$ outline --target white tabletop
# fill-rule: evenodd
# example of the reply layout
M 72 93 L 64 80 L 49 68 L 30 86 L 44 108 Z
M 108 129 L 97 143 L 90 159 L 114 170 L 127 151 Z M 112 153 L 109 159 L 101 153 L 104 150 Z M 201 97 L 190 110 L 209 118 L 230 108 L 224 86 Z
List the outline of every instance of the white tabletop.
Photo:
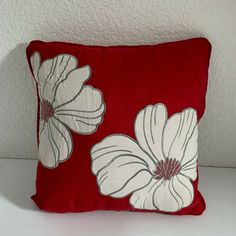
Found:
M 236 169 L 224 168 L 200 168 L 200 189 L 206 199 L 207 209 L 205 213 L 201 216 L 171 216 L 152 213 L 116 212 L 106 211 L 72 214 L 60 214 L 48 213 L 39 211 L 29 197 L 34 193 L 34 186 L 36 167 L 36 161 L 30 160 L 8 160 L 0 159 L 0 235 L 3 236 L 68 236 L 131 236 L 166 236 L 186 236 L 193 236 L 197 235 L 210 236 L 236 236 Z

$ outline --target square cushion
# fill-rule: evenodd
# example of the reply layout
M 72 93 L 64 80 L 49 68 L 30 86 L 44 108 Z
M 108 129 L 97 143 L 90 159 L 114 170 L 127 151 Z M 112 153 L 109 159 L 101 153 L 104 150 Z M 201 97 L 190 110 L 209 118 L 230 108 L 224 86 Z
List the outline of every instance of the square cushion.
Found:
M 80 212 L 101 210 L 149 211 L 180 215 L 186 214 L 199 215 L 205 210 L 205 203 L 198 189 L 198 147 L 197 143 L 198 135 L 198 123 L 204 113 L 209 61 L 211 49 L 210 43 L 205 38 L 197 38 L 183 41 L 144 46 L 88 46 L 71 43 L 32 41 L 27 48 L 27 59 L 37 87 L 38 107 L 38 123 L 37 130 L 39 149 L 39 161 L 37 170 L 36 193 L 32 198 L 41 210 L 53 212 Z

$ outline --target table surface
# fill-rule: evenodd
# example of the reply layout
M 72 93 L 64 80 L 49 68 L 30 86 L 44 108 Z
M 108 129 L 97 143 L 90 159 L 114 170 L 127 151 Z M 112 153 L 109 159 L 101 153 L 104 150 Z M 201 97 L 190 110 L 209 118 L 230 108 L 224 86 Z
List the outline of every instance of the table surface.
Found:
M 119 212 L 107 211 L 101 211 L 75 214 L 75 213 L 60 214 L 48 213 L 39 211 L 29 197 L 34 193 L 35 189 L 34 185 L 37 161 L 31 160 L 22 160 L 0 159 L 0 235 L 3 236 L 33 236 L 66 236 L 64 235 L 72 236 L 76 235 L 87 236 L 119 236 L 155 236 L 159 235 L 176 236 L 193 236 L 197 235 L 212 236 L 232 236 L 236 235 L 236 169 L 204 167 L 200 168 L 200 190 L 206 199 L 207 209 L 202 216 L 172 216 L 150 213 Z

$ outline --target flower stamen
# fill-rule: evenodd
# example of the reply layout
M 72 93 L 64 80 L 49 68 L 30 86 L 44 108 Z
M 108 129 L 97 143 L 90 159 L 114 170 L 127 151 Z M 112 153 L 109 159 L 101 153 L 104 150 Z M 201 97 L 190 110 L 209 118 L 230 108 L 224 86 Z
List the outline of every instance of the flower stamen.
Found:
M 48 119 L 52 117 L 54 113 L 54 109 L 52 104 L 48 101 L 43 99 L 41 102 L 41 115 L 40 113 L 41 119 L 43 119 L 46 123 L 48 120 Z
M 155 179 L 159 180 L 163 178 L 165 180 L 170 180 L 171 178 L 172 177 L 176 175 L 180 172 L 181 166 L 180 162 L 175 159 L 171 158 L 166 158 L 165 161 L 162 160 L 157 163 L 156 170 L 154 171 Z

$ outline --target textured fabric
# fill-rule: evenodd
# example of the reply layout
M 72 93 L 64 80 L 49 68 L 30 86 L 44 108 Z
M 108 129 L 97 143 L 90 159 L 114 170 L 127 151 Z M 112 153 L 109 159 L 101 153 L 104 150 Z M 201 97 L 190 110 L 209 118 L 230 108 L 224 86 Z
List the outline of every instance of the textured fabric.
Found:
M 180 215 L 186 214 L 199 215 L 205 210 L 205 202 L 198 190 L 198 179 L 197 164 L 198 152 L 197 148 L 198 124 L 205 110 L 205 97 L 207 86 L 208 70 L 211 47 L 208 40 L 201 38 L 149 46 L 87 46 L 69 43 L 32 41 L 27 48 L 27 57 L 36 83 L 38 94 L 38 126 L 39 162 L 37 171 L 36 194 L 32 197 L 38 207 L 44 210 L 54 212 L 82 212 L 96 210 L 114 210 L 149 211 Z

